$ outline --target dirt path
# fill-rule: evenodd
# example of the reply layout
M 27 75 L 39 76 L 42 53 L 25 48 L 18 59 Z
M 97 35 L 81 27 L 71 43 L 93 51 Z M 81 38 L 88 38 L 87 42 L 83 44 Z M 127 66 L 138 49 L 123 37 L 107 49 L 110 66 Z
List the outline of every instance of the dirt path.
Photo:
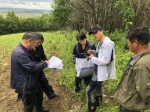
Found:
M 81 105 L 77 99 L 76 100 L 72 94 L 71 96 L 71 93 L 66 89 L 67 88 L 58 84 L 58 81 L 54 80 L 57 78 L 54 78 L 58 75 L 57 74 L 56 70 L 52 70 L 48 72 L 46 72 L 46 75 L 49 80 L 49 82 L 53 87 L 55 91 L 55 92 L 59 94 L 59 97 L 57 98 L 51 99 L 53 100 L 48 100 L 45 94 L 44 97 L 44 103 L 45 107 L 50 107 L 48 108 L 52 111 L 50 112 L 79 112 L 79 110 L 81 106 Z
M 53 87 L 55 91 L 55 92 L 59 94 L 59 96 L 58 98 L 50 99 L 52 100 L 47 99 L 46 95 L 44 93 L 43 106 L 49 108 L 50 111 L 48 112 L 79 112 L 79 110 L 78 110 L 81 106 L 81 105 L 78 100 L 74 98 L 66 88 L 58 84 L 58 83 L 55 79 L 56 75 L 57 77 L 57 72 L 55 70 L 51 70 L 46 72 L 45 73 L 50 83 Z M 20 101 L 16 101 L 17 95 L 10 87 L 10 67 L 6 67 L 8 68 L 4 71 L 0 73 L 0 112 L 23 112 L 23 105 L 21 99 Z

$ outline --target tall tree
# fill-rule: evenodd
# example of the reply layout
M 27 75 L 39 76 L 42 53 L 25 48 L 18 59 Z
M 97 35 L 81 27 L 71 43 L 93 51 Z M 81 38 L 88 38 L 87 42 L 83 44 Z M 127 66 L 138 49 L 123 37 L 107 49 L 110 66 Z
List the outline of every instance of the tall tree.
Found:
M 54 9 L 52 12 L 53 16 L 53 22 L 55 23 L 59 23 L 59 26 L 62 27 L 66 27 L 68 25 L 67 20 L 68 22 L 68 17 L 70 13 L 71 9 L 70 5 L 68 4 L 68 0 L 54 0 L 53 10 Z
M 83 29 L 88 30 L 93 26 L 97 24 L 101 25 L 103 27 L 110 32 L 116 31 L 114 30 L 117 29 L 122 29 L 123 31 L 129 28 L 135 27 L 138 26 L 150 26 L 150 21 L 148 21 L 148 17 L 150 16 L 150 0 L 54 0 L 56 4 L 55 5 L 53 13 L 54 12 L 58 14 L 55 14 L 55 19 L 57 20 L 58 18 L 59 22 L 56 22 L 61 25 L 63 23 L 69 23 L 69 27 L 72 28 L 79 30 L 79 29 Z M 65 10 L 64 11 L 64 6 L 66 9 L 66 6 L 70 8 L 69 13 Z M 65 14 L 69 14 L 67 16 L 63 16 Z
M 140 25 L 141 26 L 148 26 L 147 21 L 150 21 L 148 19 L 148 15 L 150 15 L 150 0 L 129 0 L 129 4 L 131 8 L 135 15 L 133 19 L 133 27 L 136 27 Z
M 15 33 L 19 31 L 19 20 L 17 16 L 15 15 L 14 11 L 8 11 L 6 18 L 5 25 L 6 23 L 7 28 L 7 32 L 10 33 Z
M 1 14 L 0 16 L 0 35 L 5 34 L 6 34 L 5 28 L 6 30 L 5 21 L 5 20 Z

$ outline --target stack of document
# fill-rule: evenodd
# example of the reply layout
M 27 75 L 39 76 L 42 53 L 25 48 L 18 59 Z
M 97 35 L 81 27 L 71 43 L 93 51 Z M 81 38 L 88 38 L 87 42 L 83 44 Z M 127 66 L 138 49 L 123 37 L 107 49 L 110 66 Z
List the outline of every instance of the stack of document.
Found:
M 62 60 L 61 60 L 55 56 L 52 56 L 49 61 L 48 69 L 49 68 L 54 68 L 59 69 L 63 69 L 63 67 Z

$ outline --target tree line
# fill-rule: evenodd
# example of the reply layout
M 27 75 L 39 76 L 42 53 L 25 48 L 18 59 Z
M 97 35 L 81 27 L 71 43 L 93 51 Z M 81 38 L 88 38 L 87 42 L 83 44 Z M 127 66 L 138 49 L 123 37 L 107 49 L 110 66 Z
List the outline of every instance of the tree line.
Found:
M 0 17 L 0 35 L 9 34 L 23 32 L 34 31 L 32 32 L 41 31 L 48 31 L 52 30 L 57 29 L 57 26 L 53 26 L 52 22 L 50 21 L 52 21 L 51 16 L 50 14 L 44 14 L 40 17 L 32 18 L 19 18 L 19 17 L 15 15 L 14 11 L 8 11 L 6 18 L 4 18 L 1 14 Z
M 97 24 L 101 25 L 102 27 L 110 33 L 114 32 L 117 29 L 123 31 L 125 31 L 138 26 L 145 26 L 149 28 L 150 26 L 150 20 L 149 22 L 150 14 L 150 0 L 52 0 L 55 2 L 52 6 L 53 9 L 51 14 L 44 14 L 40 17 L 32 18 L 19 18 L 15 15 L 14 11 L 9 11 L 7 14 L 6 18 L 3 18 L 0 14 L 0 35 L 11 33 L 15 33 L 29 31 L 41 31 L 62 30 L 77 30 L 79 31 L 84 30 L 89 31 L 89 29 L 93 26 Z

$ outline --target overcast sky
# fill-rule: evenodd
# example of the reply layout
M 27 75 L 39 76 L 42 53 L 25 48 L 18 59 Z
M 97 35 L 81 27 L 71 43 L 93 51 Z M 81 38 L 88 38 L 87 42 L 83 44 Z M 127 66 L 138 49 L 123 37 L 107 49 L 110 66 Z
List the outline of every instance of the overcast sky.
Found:
M 54 1 L 52 0 L 0 0 L 0 7 L 7 7 L 20 8 L 35 9 L 39 9 L 50 10 L 51 9 L 50 4 Z

